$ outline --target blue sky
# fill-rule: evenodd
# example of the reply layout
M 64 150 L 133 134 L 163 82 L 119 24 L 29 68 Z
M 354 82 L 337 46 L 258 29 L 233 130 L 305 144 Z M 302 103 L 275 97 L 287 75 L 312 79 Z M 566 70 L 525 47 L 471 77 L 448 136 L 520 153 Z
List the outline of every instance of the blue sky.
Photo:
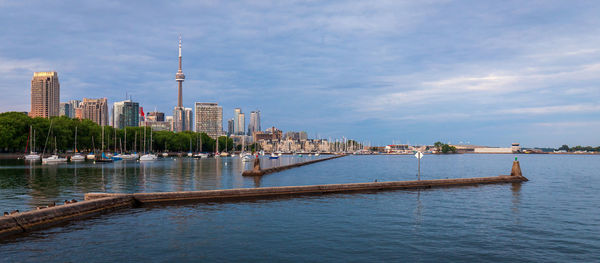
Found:
M 0 1 L 0 111 L 29 111 L 30 81 L 34 71 L 58 71 L 61 84 L 61 101 L 86 97 L 107 97 L 111 103 L 124 98 L 126 91 L 147 110 L 156 108 L 170 115 L 176 102 L 177 34 L 183 36 L 184 105 L 190 108 L 196 102 L 218 102 L 224 108 L 224 120 L 233 117 L 233 108 L 240 107 L 249 115 L 250 110 L 261 109 L 263 128 L 273 125 L 284 130 L 306 130 L 310 136 L 354 138 L 374 144 L 402 143 L 423 144 L 438 141 L 503 146 L 519 141 L 523 146 L 600 145 L 600 3 L 591 1 L 227 1 Z

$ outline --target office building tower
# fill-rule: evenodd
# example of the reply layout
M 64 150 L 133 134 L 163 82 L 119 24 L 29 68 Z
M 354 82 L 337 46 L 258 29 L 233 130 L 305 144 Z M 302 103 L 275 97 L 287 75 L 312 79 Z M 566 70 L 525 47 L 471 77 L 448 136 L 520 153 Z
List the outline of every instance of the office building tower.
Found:
M 59 116 L 59 111 L 60 87 L 57 72 L 35 72 L 31 82 L 31 109 L 28 116 L 35 117 L 42 117 L 46 118 L 54 116 Z
M 213 138 L 217 138 L 223 134 L 222 123 L 222 107 L 215 103 L 205 103 L 195 102 L 195 132 L 203 132 Z
M 122 129 L 126 127 L 139 127 L 139 102 L 133 102 L 129 100 L 122 101 L 113 103 L 112 120 L 112 124 L 114 128 Z
M 234 119 L 230 119 L 228 120 L 227 131 L 227 135 L 229 136 L 234 134 Z
M 67 102 L 63 103 L 60 103 L 59 110 L 59 116 L 66 116 L 70 118 L 74 118 L 73 117 L 71 114 L 71 104 L 70 104 Z
M 261 131 L 260 122 L 260 111 L 252 111 L 250 114 L 250 119 L 248 127 L 248 135 L 250 135 L 251 136 L 254 132 Z
M 238 113 L 238 120 L 237 124 L 239 128 L 239 130 L 237 132 L 238 135 L 244 135 L 245 133 L 245 115 L 244 113 L 240 113 L 239 115 Z
M 237 135 L 244 135 L 245 133 L 245 114 L 243 113 L 242 112 L 240 108 L 235 108 L 234 111 L 234 134 Z
M 234 111 L 234 115 L 233 120 L 234 118 L 233 130 L 233 134 L 237 135 L 240 128 L 238 126 L 239 114 L 241 113 L 241 109 L 239 108 L 235 108 Z
M 87 119 L 91 120 L 101 126 L 105 126 L 109 124 L 107 98 L 94 99 L 84 98 L 82 104 L 81 102 L 82 119 Z

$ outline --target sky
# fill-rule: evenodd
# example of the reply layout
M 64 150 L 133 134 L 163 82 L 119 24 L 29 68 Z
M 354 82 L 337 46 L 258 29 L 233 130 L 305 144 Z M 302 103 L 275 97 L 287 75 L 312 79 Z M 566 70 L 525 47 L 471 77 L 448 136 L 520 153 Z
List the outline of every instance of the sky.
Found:
M 61 88 L 61 100 L 107 97 L 110 104 L 131 95 L 147 111 L 156 109 L 170 115 L 177 101 L 177 84 L 174 78 L 178 61 L 177 41 L 180 33 L 183 40 L 183 105 L 191 108 L 195 102 L 216 102 L 223 107 L 224 130 L 235 107 L 242 108 L 248 124 L 250 110 L 261 110 L 262 128 L 274 126 L 285 131 L 307 131 L 310 137 L 333 138 L 347 137 L 376 145 L 397 143 L 430 144 L 436 141 L 506 147 L 515 141 L 526 147 L 558 147 L 563 144 L 600 146 L 600 2 L 590 1 L 305 1 L 0 1 L 0 111 L 30 111 L 30 81 L 35 71 L 58 71 Z

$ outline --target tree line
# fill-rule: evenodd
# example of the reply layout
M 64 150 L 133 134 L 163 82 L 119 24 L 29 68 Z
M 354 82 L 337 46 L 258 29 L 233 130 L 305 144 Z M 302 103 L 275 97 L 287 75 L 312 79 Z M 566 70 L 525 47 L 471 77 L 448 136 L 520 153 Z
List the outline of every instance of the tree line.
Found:
M 106 151 L 121 151 L 125 149 L 129 152 L 142 152 L 145 144 L 146 151 L 158 152 L 169 151 L 186 152 L 190 151 L 215 152 L 216 140 L 206 134 L 188 131 L 176 133 L 169 131 L 151 131 L 150 127 L 127 127 L 123 129 L 116 129 L 110 126 L 104 126 L 104 145 L 102 145 L 102 127 L 90 120 L 72 119 L 65 116 L 46 118 L 37 117 L 32 118 L 25 114 L 17 112 L 0 113 L 0 152 L 23 152 L 32 150 L 29 142 L 30 126 L 35 133 L 34 152 L 53 152 L 55 148 L 60 152 L 74 151 L 75 145 L 75 130 L 77 126 L 77 149 L 84 152 L 101 151 L 103 146 Z M 224 151 L 226 146 L 228 151 L 234 148 L 233 140 L 222 135 L 219 139 L 219 152 Z M 152 132 L 152 149 L 150 149 L 150 138 Z

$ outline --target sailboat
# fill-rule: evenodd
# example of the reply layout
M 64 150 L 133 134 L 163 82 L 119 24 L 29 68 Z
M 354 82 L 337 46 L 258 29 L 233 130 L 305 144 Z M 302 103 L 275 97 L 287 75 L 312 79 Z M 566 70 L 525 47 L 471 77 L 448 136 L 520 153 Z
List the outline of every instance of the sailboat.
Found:
M 250 153 L 246 153 L 244 152 L 245 148 L 245 139 L 246 138 L 242 137 L 242 152 L 240 154 L 241 157 L 243 162 L 248 162 L 252 161 L 252 155 Z
M 85 159 L 86 158 L 82 155 L 78 153 L 77 146 L 77 127 L 76 125 L 75 133 L 75 137 L 74 150 L 75 154 L 72 156 L 71 157 L 71 161 L 75 162 L 80 161 L 84 161 Z
M 162 154 L 163 157 L 168 157 L 169 153 L 168 155 L 167 145 L 167 142 L 165 138 L 165 150 Z
M 113 162 L 113 160 L 106 156 L 105 152 L 104 151 L 104 126 L 102 126 L 102 153 L 101 157 L 96 159 L 96 162 Z
M 199 140 L 199 144 L 197 144 L 197 153 L 192 156 L 195 158 L 207 158 L 209 157 L 208 153 L 206 153 L 202 152 L 202 141 L 201 132 L 200 135 L 198 139 Z
M 126 129 L 127 131 L 126 127 L 124 130 L 124 134 L 125 142 L 123 152 L 125 153 L 120 155 L 123 160 L 133 160 L 138 158 L 138 156 L 135 152 L 136 149 L 135 145 L 137 138 L 137 133 L 135 134 L 134 145 L 134 153 L 128 154 L 126 152 L 127 138 L 127 134 Z
M 67 159 L 65 158 L 61 158 L 57 155 L 57 151 L 56 136 L 55 138 L 55 150 L 53 155 L 47 158 L 42 158 L 42 162 L 43 164 L 47 164 L 62 163 L 67 161 Z
M 94 137 L 92 135 L 91 139 L 92 137 L 92 143 L 93 145 L 92 152 L 87 155 L 86 156 L 87 159 L 89 160 L 93 160 L 95 159 L 95 155 L 93 151 L 95 151 Z
M 226 144 L 225 151 L 220 154 L 221 157 L 227 157 L 229 156 L 228 149 L 228 137 L 226 137 L 225 142 L 226 140 Z
M 146 153 L 140 157 L 140 161 L 153 161 L 157 159 L 157 155 L 149 153 Z M 145 151 L 146 143 L 145 137 L 146 135 L 146 126 L 144 126 L 144 152 L 147 152 Z M 150 153 L 152 150 L 152 129 L 151 127 L 150 145 Z
M 30 146 L 30 153 L 26 155 L 25 154 L 25 159 L 28 160 L 38 160 L 41 158 L 40 155 L 35 152 L 35 130 L 32 131 L 32 126 L 30 126 L 30 131 L 28 144 L 26 147 L 26 153 L 27 151 L 27 147 Z

